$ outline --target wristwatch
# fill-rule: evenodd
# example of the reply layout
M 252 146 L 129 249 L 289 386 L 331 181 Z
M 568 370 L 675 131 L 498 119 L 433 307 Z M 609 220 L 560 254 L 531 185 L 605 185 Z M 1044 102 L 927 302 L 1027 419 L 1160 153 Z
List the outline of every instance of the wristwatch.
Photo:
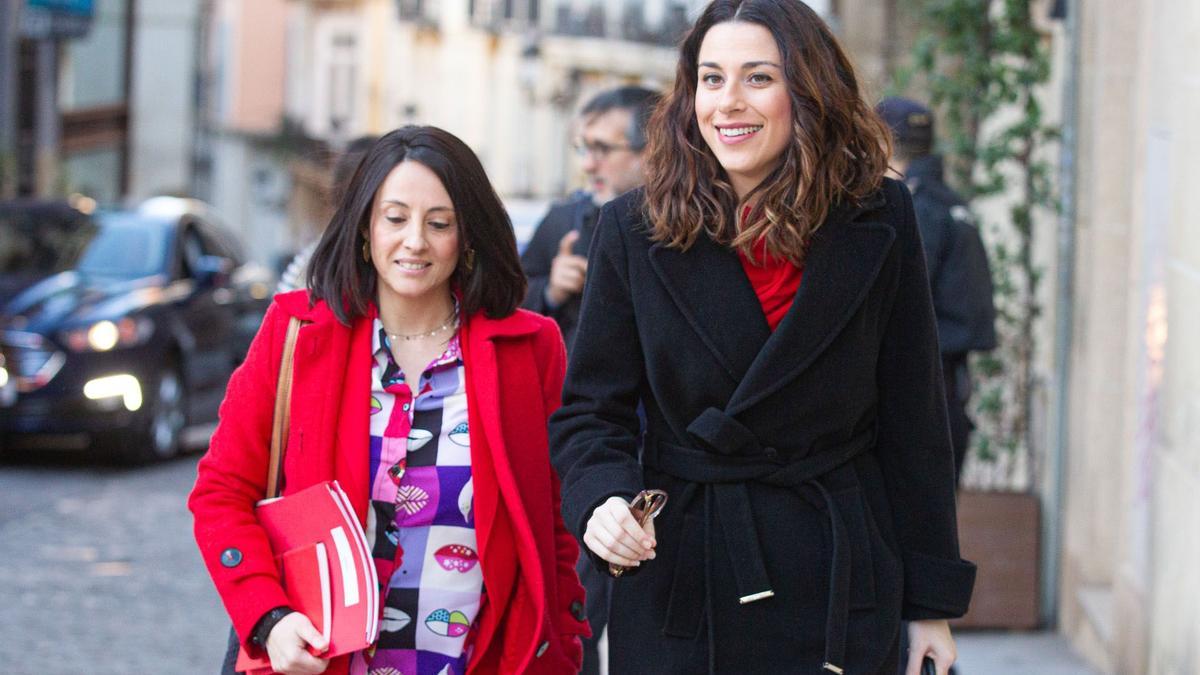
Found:
M 286 616 L 294 611 L 292 608 L 285 606 L 279 606 L 269 611 L 260 618 L 253 631 L 250 640 L 251 644 L 261 648 L 265 648 L 266 642 L 273 628 Z

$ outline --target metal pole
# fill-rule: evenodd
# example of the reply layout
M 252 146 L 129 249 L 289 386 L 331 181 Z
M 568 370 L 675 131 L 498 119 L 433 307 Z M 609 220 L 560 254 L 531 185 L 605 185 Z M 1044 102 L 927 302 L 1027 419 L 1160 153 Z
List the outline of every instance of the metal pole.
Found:
M 129 195 L 131 156 L 133 149 L 131 139 L 133 124 L 133 65 L 137 35 L 136 31 L 139 24 L 136 16 L 138 6 L 136 0 L 126 0 L 124 27 L 124 36 L 125 40 L 122 79 L 122 97 L 126 112 L 122 126 L 120 154 L 120 165 L 118 181 L 118 196 L 123 200 Z
M 213 82 L 210 59 L 210 36 L 215 9 L 213 0 L 200 0 L 197 11 L 195 30 L 195 43 L 193 55 L 194 70 L 192 74 L 195 115 L 193 121 L 190 166 L 189 192 L 200 199 L 212 202 L 212 122 L 211 98 Z
M 1056 389 L 1054 404 L 1055 441 L 1047 465 L 1042 523 L 1043 537 L 1041 613 L 1044 625 L 1055 626 L 1058 618 L 1058 597 L 1061 581 L 1061 554 L 1064 498 L 1067 485 L 1065 466 L 1069 440 L 1070 363 L 1073 340 L 1073 280 L 1076 254 L 1077 182 L 1077 149 L 1081 10 L 1081 0 L 1067 0 L 1065 73 L 1063 89 L 1062 136 L 1059 176 L 1061 209 L 1057 229 L 1056 322 L 1054 352 Z
M 58 189 L 61 122 L 57 105 L 58 65 L 59 42 L 54 38 L 43 38 L 37 42 L 36 51 L 35 156 L 36 196 L 53 197 Z
M 16 30 L 18 5 L 8 0 L 0 0 L 0 199 L 14 197 L 16 192 L 16 105 L 17 99 L 15 86 L 17 63 L 16 53 L 17 41 Z

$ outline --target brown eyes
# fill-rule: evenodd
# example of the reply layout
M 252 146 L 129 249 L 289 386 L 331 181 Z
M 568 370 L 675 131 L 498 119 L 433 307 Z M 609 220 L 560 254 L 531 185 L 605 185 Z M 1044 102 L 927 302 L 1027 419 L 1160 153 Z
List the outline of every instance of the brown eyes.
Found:
M 772 77 L 765 73 L 758 72 L 748 75 L 747 80 L 750 84 L 759 86 L 768 84 L 773 81 Z M 723 81 L 723 76 L 713 73 L 708 73 L 701 75 L 700 80 L 704 84 L 711 87 L 719 86 Z

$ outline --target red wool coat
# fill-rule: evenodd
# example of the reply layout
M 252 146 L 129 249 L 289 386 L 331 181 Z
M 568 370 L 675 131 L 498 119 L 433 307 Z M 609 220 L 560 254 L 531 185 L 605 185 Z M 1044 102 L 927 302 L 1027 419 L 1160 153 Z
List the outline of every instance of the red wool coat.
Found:
M 505 319 L 493 320 L 478 314 L 468 317 L 462 328 L 478 545 L 487 595 L 478 617 L 478 631 L 469 671 L 483 673 L 575 673 L 583 659 L 579 638 L 590 634 L 583 610 L 584 593 L 575 573 L 578 545 L 564 527 L 560 509 L 560 483 L 548 460 L 547 418 L 559 405 L 566 356 L 557 326 L 549 319 L 520 310 Z M 296 347 L 289 436 L 284 466 L 283 495 L 335 478 L 351 499 L 359 519 L 365 526 L 369 497 L 368 436 L 371 321 L 362 317 L 346 328 L 322 302 L 310 309 L 305 291 L 277 295 L 243 364 L 231 378 L 210 449 L 200 463 L 197 481 L 189 500 L 202 557 L 243 644 L 264 612 L 287 603 L 265 535 L 254 516 L 253 506 L 265 493 L 273 403 L 287 323 L 293 315 L 311 323 L 301 328 Z M 332 660 L 328 673 L 347 673 L 348 657 Z

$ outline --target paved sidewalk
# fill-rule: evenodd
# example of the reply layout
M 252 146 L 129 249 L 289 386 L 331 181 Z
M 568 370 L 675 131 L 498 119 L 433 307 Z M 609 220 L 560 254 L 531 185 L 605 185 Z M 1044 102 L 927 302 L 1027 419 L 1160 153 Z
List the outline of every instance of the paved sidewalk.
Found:
M 959 654 L 958 675 L 1011 675 L 1017 673 L 1024 675 L 1098 675 L 1097 671 L 1089 667 L 1084 660 L 1072 651 L 1067 641 L 1060 635 L 1044 632 L 1028 633 L 1006 632 L 963 632 L 955 633 Z

